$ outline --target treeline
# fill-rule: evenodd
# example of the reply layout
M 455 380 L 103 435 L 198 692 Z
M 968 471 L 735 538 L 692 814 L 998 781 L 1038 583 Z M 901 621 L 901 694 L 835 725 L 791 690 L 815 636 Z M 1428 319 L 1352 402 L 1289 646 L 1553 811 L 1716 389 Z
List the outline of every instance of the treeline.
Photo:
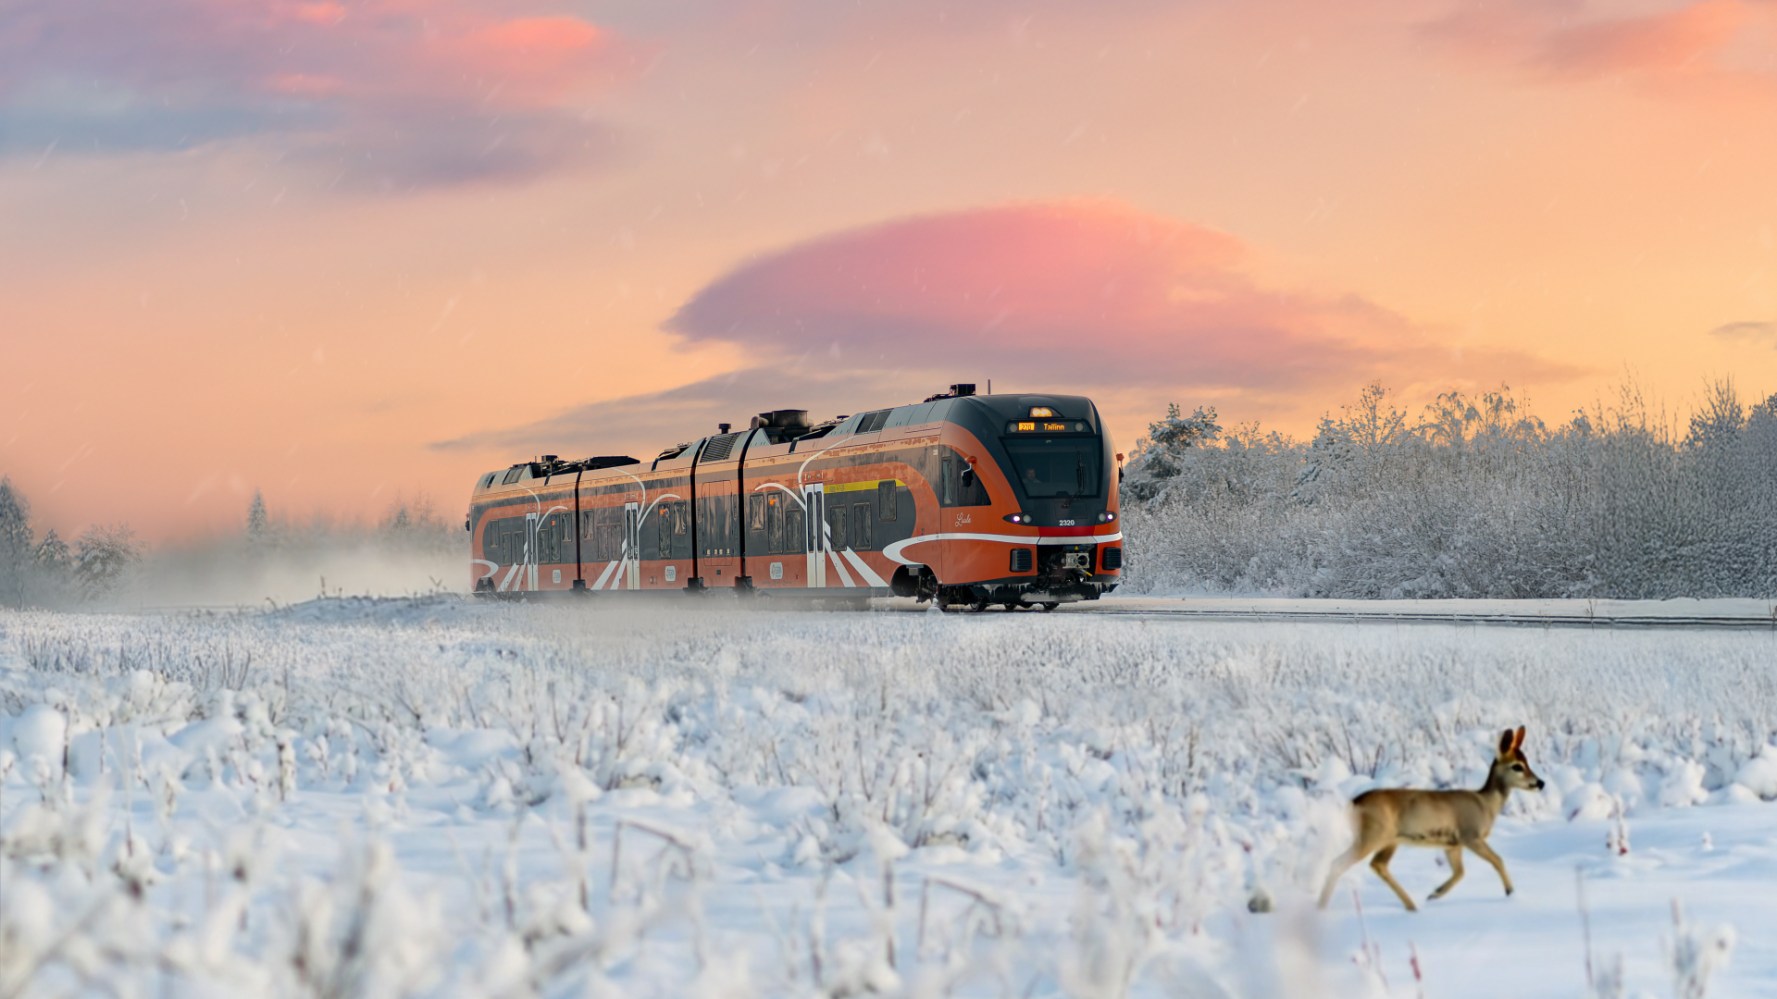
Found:
M 1748 406 L 1727 382 L 1716 384 L 1689 419 L 1656 414 L 1632 386 L 1614 403 L 1579 411 L 1564 425 L 1549 427 L 1506 388 L 1474 398 L 1451 391 L 1414 416 L 1374 385 L 1304 442 L 1250 424 L 1226 430 L 1212 407 L 1185 415 L 1174 405 L 1137 445 L 1121 487 L 1132 589 L 1154 592 L 1256 593 L 1341 598 L 1544 597 L 1777 597 L 1777 394 Z
M 461 573 L 464 546 L 460 523 L 453 530 L 427 498 L 398 498 L 379 519 L 368 522 L 337 521 L 322 517 L 301 520 L 275 515 L 256 491 L 237 530 L 214 536 L 151 548 L 139 543 L 126 525 L 87 528 L 71 545 L 51 529 L 38 536 L 32 523 L 30 503 L 7 479 L 0 479 L 0 607 L 65 607 L 120 602 L 138 604 L 256 604 L 269 598 L 276 602 L 343 593 L 418 593 L 447 588 Z
M 305 520 L 279 516 L 269 510 L 262 493 L 256 490 L 248 506 L 243 533 L 214 539 L 212 545 L 238 547 L 248 558 L 270 558 L 286 553 L 323 548 L 358 548 L 368 553 L 398 551 L 449 552 L 460 556 L 466 548 L 461 523 L 449 524 L 438 512 L 429 497 L 397 497 L 379 518 L 369 521 L 341 521 L 320 514 Z
M 85 530 L 71 544 L 51 528 L 39 539 L 30 521 L 30 504 L 8 479 L 0 476 L 0 606 L 52 606 L 97 599 L 112 591 L 128 569 L 141 558 L 141 550 L 127 526 L 93 526 Z

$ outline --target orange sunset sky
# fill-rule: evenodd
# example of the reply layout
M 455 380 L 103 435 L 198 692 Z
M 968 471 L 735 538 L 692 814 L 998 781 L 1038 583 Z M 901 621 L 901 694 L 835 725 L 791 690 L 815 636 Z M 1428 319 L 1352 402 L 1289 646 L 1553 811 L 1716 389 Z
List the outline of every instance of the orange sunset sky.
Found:
M 125 520 L 150 542 L 239 527 L 256 487 L 277 515 L 372 518 L 420 494 L 454 518 L 476 473 L 537 453 L 642 455 L 766 408 L 807 407 L 816 418 L 918 399 L 956 380 L 1094 395 L 1126 449 L 1170 400 L 1301 433 L 1376 380 L 1414 407 L 1444 389 L 1514 386 L 1552 423 L 1632 377 L 1660 404 L 1686 412 L 1710 380 L 1731 376 L 1748 398 L 1777 392 L 1777 0 L 1428 2 L 1265 0 L 666 0 L 569 4 L 536 0 L 6 0 L 0 4 L 0 468 L 31 501 L 38 530 Z

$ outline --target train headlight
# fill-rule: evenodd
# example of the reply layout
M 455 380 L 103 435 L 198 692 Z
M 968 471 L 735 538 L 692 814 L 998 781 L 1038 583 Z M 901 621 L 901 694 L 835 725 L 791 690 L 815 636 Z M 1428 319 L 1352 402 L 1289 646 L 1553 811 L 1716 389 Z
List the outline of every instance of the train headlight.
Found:
M 1098 520 L 1102 523 L 1108 523 L 1116 520 L 1116 513 L 1111 511 L 1106 511 L 1098 514 Z
M 1021 512 L 1008 514 L 1003 518 L 1007 521 L 1014 524 L 1028 524 L 1032 523 L 1033 519 L 1031 515 Z

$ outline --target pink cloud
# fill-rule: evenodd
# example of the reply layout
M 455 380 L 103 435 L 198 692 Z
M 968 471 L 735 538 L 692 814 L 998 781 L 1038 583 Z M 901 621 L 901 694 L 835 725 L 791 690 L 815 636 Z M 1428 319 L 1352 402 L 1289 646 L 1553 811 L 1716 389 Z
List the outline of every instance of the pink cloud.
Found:
M 665 325 L 692 342 L 721 341 L 790 356 L 821 357 L 831 366 L 1002 372 L 1005 378 L 1044 382 L 1085 379 L 1108 385 L 1234 386 L 1273 392 L 1415 377 L 1429 367 L 1543 375 L 1555 367 L 1534 358 L 1469 352 L 1460 360 L 1407 320 L 1357 295 L 1331 296 L 1267 287 L 1247 272 L 1241 243 L 1227 234 L 1106 202 L 1067 202 L 1009 206 L 905 219 L 816 239 L 742 265 L 698 292 Z
M 330 97 L 343 93 L 345 89 L 345 83 L 336 77 L 302 73 L 283 73 L 272 75 L 265 80 L 266 88 L 273 92 L 301 97 Z
M 1769 27 L 1777 7 L 1761 0 L 1698 0 L 1663 10 L 1624 16 L 1588 16 L 1583 4 L 1550 0 L 1505 0 L 1495 3 L 1466 5 L 1421 27 L 1423 36 L 1480 62 L 1511 66 L 1545 82 L 1580 82 L 1609 78 L 1631 78 L 1667 94 L 1687 92 L 1777 94 L 1777 77 L 1762 54 L 1769 44 L 1756 36 L 1761 16 Z
M 1013 205 L 899 219 L 813 239 L 746 261 L 697 292 L 664 326 L 690 343 L 737 345 L 748 360 L 744 368 L 664 391 L 583 405 L 522 426 L 486 429 L 433 445 L 441 449 L 578 450 L 590 439 L 646 457 L 672 434 L 701 433 L 767 409 L 804 407 L 820 417 L 916 400 L 954 381 L 997 382 L 1002 390 L 1085 392 L 1132 420 L 1162 412 L 1166 401 L 1238 402 L 1244 410 L 1292 411 L 1376 379 L 1398 389 L 1571 376 L 1573 369 L 1525 354 L 1446 347 L 1432 332 L 1358 295 L 1330 295 L 1270 287 L 1253 274 L 1242 243 L 1231 235 L 1114 203 L 1073 201 Z
M 67 145 L 100 149 L 273 135 L 289 143 L 291 158 L 399 163 L 410 138 L 421 150 L 454 145 L 450 159 L 474 176 L 549 168 L 534 153 L 550 147 L 575 157 L 578 150 L 608 147 L 610 131 L 586 120 L 585 103 L 626 75 L 634 54 L 616 36 L 579 16 L 538 9 L 536 1 L 493 6 L 468 0 L 373 0 L 347 5 L 326 0 L 238 3 L 231 0 L 175 0 L 147 5 L 130 0 L 101 0 L 73 5 L 56 0 L 26 0 L 19 16 L 0 20 L 0 105 L 54 133 L 75 136 Z M 103 98 L 83 107 L 68 79 L 94 83 Z M 138 109 L 124 122 L 105 114 L 122 99 Z M 531 150 L 531 154 L 505 155 L 501 149 Z
M 319 25 L 337 24 L 347 16 L 347 8 L 342 4 L 334 2 L 299 3 L 294 9 L 293 15 L 296 19 Z
M 1532 60 L 1535 67 L 1555 77 L 1584 79 L 1626 73 L 1671 71 L 1706 64 L 1733 36 L 1746 19 L 1740 0 L 1705 0 L 1687 7 L 1642 16 L 1595 20 L 1550 31 Z

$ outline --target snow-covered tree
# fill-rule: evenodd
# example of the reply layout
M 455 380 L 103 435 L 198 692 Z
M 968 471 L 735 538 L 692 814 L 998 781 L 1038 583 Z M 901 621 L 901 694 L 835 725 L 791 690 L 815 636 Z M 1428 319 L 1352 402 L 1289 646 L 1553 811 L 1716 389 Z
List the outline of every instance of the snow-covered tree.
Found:
M 269 540 L 270 526 L 266 505 L 261 491 L 255 490 L 248 509 L 246 531 L 249 544 L 256 547 L 265 545 Z
M 71 564 L 72 552 L 66 541 L 62 539 L 56 530 L 51 527 L 36 548 L 35 563 L 40 570 L 53 574 L 60 574 L 66 572 Z
M 377 531 L 382 541 L 389 548 L 421 552 L 457 551 L 461 543 L 461 530 L 453 531 L 440 515 L 429 497 L 421 495 L 412 499 L 400 498 L 385 516 Z
M 13 486 L 9 477 L 0 477 L 0 605 L 22 606 L 26 599 L 28 583 L 34 567 L 35 554 L 32 543 L 34 533 L 29 522 L 29 503 Z
M 129 528 L 122 526 L 96 526 L 86 530 L 76 541 L 73 564 L 75 581 L 82 595 L 88 599 L 95 599 L 111 591 L 127 569 L 141 558 L 139 549 Z
M 1177 403 L 1170 403 L 1165 418 L 1149 425 L 1146 437 L 1138 441 L 1133 455 L 1125 471 L 1123 488 L 1140 501 L 1152 501 L 1164 492 L 1168 483 L 1181 469 L 1181 454 L 1188 449 L 1205 447 L 1217 440 L 1222 432 L 1215 408 L 1197 407 L 1189 417 L 1183 416 Z
M 1553 431 L 1509 390 L 1444 393 L 1413 419 L 1378 385 L 1367 386 L 1355 403 L 1323 418 L 1309 441 L 1294 441 L 1250 427 L 1231 435 L 1182 433 L 1186 447 L 1155 448 L 1123 486 L 1132 585 L 1154 588 L 1348 597 L 1777 596 L 1777 397 L 1747 408 L 1727 382 L 1712 388 L 1687 423 L 1654 410 L 1631 384 L 1613 403 L 1583 410 Z M 1185 425 L 1174 409 L 1154 430 Z

